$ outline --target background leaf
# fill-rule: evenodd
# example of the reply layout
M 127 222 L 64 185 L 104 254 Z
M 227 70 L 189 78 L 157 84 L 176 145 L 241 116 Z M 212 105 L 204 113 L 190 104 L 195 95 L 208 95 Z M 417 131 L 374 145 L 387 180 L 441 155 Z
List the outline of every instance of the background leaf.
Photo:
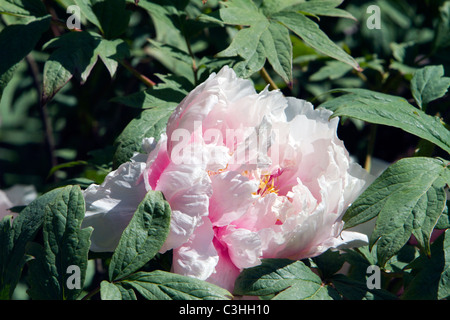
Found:
M 426 66 L 416 71 L 411 81 L 411 88 L 413 96 L 416 102 L 420 107 L 424 109 L 428 103 L 445 95 L 450 84 L 450 77 L 444 77 L 444 70 L 442 65 L 437 66 Z
M 342 0 L 315 0 L 311 1 L 303 2 L 293 5 L 290 9 L 294 9 L 300 11 L 305 12 L 316 15 L 323 16 L 327 16 L 347 18 L 355 20 L 357 19 L 349 12 L 338 8 L 337 7 L 342 4 Z
M 126 0 L 75 0 L 75 2 L 80 8 L 83 15 L 92 23 L 98 27 L 106 39 L 113 39 L 118 37 L 125 32 L 129 22 L 130 16 L 130 12 L 125 9 Z
M 37 18 L 25 24 L 18 24 L 10 25 L 0 31 L 0 46 L 2 49 L 0 52 L 0 97 L 1 99 L 2 92 L 11 78 L 18 63 L 30 53 L 34 48 L 44 32 L 50 27 L 50 16 L 47 15 L 41 18 Z
M 116 72 L 119 61 L 128 56 L 129 53 L 127 44 L 122 40 L 106 40 L 94 33 L 82 32 L 67 33 L 53 40 L 46 44 L 46 49 L 50 49 L 57 48 L 51 54 L 44 67 L 43 94 L 44 103 L 52 98 L 70 80 L 74 77 L 81 83 L 85 83 L 98 59 L 100 57 L 112 77 Z
M 44 102 L 50 99 L 74 76 L 81 82 L 85 82 L 97 60 L 98 56 L 94 53 L 100 42 L 100 39 L 95 37 L 89 33 L 84 32 L 75 32 L 67 33 L 55 39 L 46 45 L 47 49 L 57 48 L 50 56 L 44 66 L 43 93 L 43 98 Z
M 37 0 L 3 0 L 0 4 L 0 13 L 5 13 L 13 15 L 22 16 L 33 16 L 38 17 L 45 16 L 47 13 L 46 9 L 44 5 L 41 1 Z

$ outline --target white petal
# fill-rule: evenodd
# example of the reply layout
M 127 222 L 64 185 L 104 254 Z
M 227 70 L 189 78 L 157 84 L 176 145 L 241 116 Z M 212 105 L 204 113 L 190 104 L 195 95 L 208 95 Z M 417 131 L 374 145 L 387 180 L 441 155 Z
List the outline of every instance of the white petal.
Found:
M 9 209 L 14 206 L 13 204 L 7 196 L 5 192 L 1 190 L 0 191 L 0 220 L 1 220 L 5 217 L 10 215 L 14 216 L 18 214 L 13 214 Z
M 214 234 L 213 227 L 209 219 L 204 218 L 202 224 L 198 227 L 185 244 L 173 251 L 173 272 L 180 274 L 197 278 L 205 281 L 214 271 L 219 259 L 217 252 L 213 244 L 213 240 Z
M 211 177 L 213 192 L 209 206 L 209 217 L 215 226 L 224 226 L 241 217 L 247 210 L 254 200 L 252 193 L 257 191 L 257 182 L 254 180 L 250 180 L 246 177 L 234 171 L 228 171 Z
M 368 245 L 369 241 L 367 235 L 362 233 L 351 231 L 342 231 L 338 237 L 334 239 L 333 238 L 333 242 L 330 246 L 330 248 L 339 249 L 353 248 Z
M 219 256 L 219 261 L 215 267 L 215 271 L 211 275 L 206 281 L 214 284 L 227 290 L 231 293 L 233 291 L 235 282 L 240 273 L 240 271 L 234 264 L 230 259 L 226 246 L 222 245 L 218 240 L 214 239 L 213 242 L 217 252 Z
M 6 194 L 9 199 L 14 205 L 14 206 L 18 206 L 27 205 L 35 199 L 36 199 L 38 195 L 36 190 L 34 186 L 30 185 L 15 185 L 10 188 L 5 190 L 4 190 Z
M 8 210 L 16 206 L 22 206 L 27 205 L 35 199 L 36 199 L 38 195 L 36 190 L 34 186 L 30 185 L 16 185 L 4 190 L 0 190 L 0 220 L 9 215 L 16 217 L 18 214 Z
M 238 269 L 247 268 L 258 265 L 261 263 L 260 259 L 262 255 L 261 240 L 258 234 L 250 231 L 246 229 L 236 228 L 230 225 L 230 226 L 222 228 L 222 233 L 218 236 L 221 242 L 227 246 L 230 259 Z
M 188 240 L 201 220 L 201 217 L 208 215 L 209 198 L 212 194 L 212 189 L 211 182 L 203 166 L 187 165 L 177 165 L 170 163 L 161 175 L 155 189 L 162 192 L 165 198 L 170 204 L 172 212 L 170 228 L 170 232 L 162 249 L 162 252 L 170 249 L 177 248 Z
M 116 247 L 123 231 L 126 227 L 131 219 L 139 204 L 145 196 L 147 190 L 143 182 L 140 177 L 146 166 L 144 162 L 128 162 L 123 164 L 116 170 L 110 173 L 101 185 L 90 185 L 84 192 L 86 207 L 85 219 L 83 220 L 82 227 L 92 226 L 94 229 L 91 238 L 91 250 L 95 252 L 112 252 Z

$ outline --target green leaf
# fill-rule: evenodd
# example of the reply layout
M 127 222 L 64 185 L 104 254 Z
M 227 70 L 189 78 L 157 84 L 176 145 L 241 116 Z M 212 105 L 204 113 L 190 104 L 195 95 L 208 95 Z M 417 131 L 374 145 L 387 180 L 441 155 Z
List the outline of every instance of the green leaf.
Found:
M 113 102 L 119 103 L 124 105 L 130 107 L 141 109 L 165 109 L 169 112 L 172 112 L 174 109 L 182 100 L 188 93 L 171 87 L 156 86 L 149 89 L 122 97 L 117 97 L 111 100 Z
M 413 234 L 418 242 L 419 247 L 428 255 L 430 255 L 430 241 L 432 233 L 440 218 L 445 207 L 446 199 L 446 193 L 443 187 L 432 185 L 430 189 L 419 199 L 413 212 L 414 216 Z
M 49 177 L 55 173 L 56 172 L 64 168 L 69 168 L 79 166 L 83 166 L 88 165 L 88 163 L 87 161 L 79 160 L 77 161 L 72 161 L 60 164 L 55 166 L 50 169 L 48 176 Z
M 96 34 L 83 31 L 84 32 L 70 32 L 50 41 L 46 45 L 47 49 L 56 48 L 49 57 L 44 66 L 43 95 L 43 101 L 45 102 L 54 97 L 54 95 L 74 77 L 82 83 L 86 81 L 90 74 L 99 57 L 103 61 L 112 77 L 115 73 L 118 65 L 117 61 L 121 60 L 128 55 L 128 45 L 122 40 L 105 40 Z
M 339 17 L 352 19 L 357 20 L 352 14 L 342 9 L 336 8 L 344 1 L 340 0 L 310 0 L 310 1 L 298 3 L 288 9 L 305 12 L 315 15 L 322 16 Z
M 407 300 L 431 300 L 444 299 L 450 297 L 450 284 L 449 280 L 450 276 L 450 241 L 449 230 L 447 230 L 435 240 L 431 246 L 431 256 L 422 255 L 408 265 L 405 269 L 410 269 L 411 273 L 412 279 L 405 289 L 402 299 Z
M 437 25 L 435 28 L 436 32 L 435 31 L 435 36 L 433 40 L 433 49 L 436 50 L 448 47 L 450 43 L 450 1 L 445 1 L 439 9 L 439 17 Z
M 244 61 L 236 64 L 235 69 L 242 77 L 248 77 L 262 68 L 266 60 L 266 57 L 264 48 L 260 42 L 263 34 L 268 29 L 269 23 L 266 21 L 261 21 L 247 28 L 245 28 L 239 31 L 233 39 L 229 47 L 216 55 L 219 57 L 229 57 L 238 56 L 242 57 Z
M 183 50 L 176 46 L 159 42 L 151 39 L 148 39 L 149 43 L 151 44 L 153 49 L 151 50 L 157 49 L 162 54 L 166 56 L 169 56 L 176 60 L 183 63 L 190 68 L 192 68 L 192 58 L 186 50 Z
M 9 270 L 4 267 L 7 263 L 13 249 L 13 237 L 12 220 L 11 222 L 12 216 L 7 216 L 0 221 L 0 272 L 0 300 L 5 300 L 11 297 L 17 282 L 18 281 L 14 279 L 19 277 L 13 275 L 13 279 L 9 280 L 5 273 Z
M 171 210 L 169 204 L 164 198 L 161 192 L 150 190 L 147 194 L 136 210 L 129 224 L 122 234 L 118 245 L 111 259 L 109 270 L 109 277 L 111 281 L 126 277 L 142 267 L 157 254 L 164 242 L 168 234 L 169 230 Z
M 7 14 L 11 15 L 28 17 L 30 16 L 34 16 L 38 17 L 45 16 L 47 13 L 46 9 L 42 1 L 38 0 L 3 0 L 0 4 L 0 14 Z
M 327 101 L 319 106 L 329 109 L 334 112 L 332 117 L 345 116 L 362 120 L 368 122 L 396 127 L 429 141 L 435 144 L 444 150 L 450 153 L 450 132 L 444 125 L 439 118 L 430 116 L 424 112 L 412 106 L 403 98 L 363 89 L 337 89 L 338 93 L 342 91 L 348 93 L 342 96 Z
M 450 223 L 449 208 L 448 209 L 450 201 L 450 200 L 448 200 L 445 208 L 438 221 L 438 222 L 435 227 L 437 229 L 441 229 L 441 230 L 450 228 Z
M 450 84 L 450 77 L 444 77 L 444 69 L 442 65 L 437 66 L 427 66 L 416 71 L 411 81 L 411 88 L 412 94 L 416 102 L 420 108 L 425 109 L 428 103 L 445 95 Z
M 268 29 L 263 34 L 261 40 L 261 44 L 264 48 L 265 54 L 269 62 L 276 73 L 280 75 L 285 82 L 292 82 L 292 45 L 289 34 L 289 31 L 280 24 L 276 22 L 270 22 Z
M 105 39 L 101 39 L 99 44 L 96 49 L 96 53 L 102 61 L 108 70 L 112 78 L 117 70 L 119 62 L 130 55 L 129 48 L 127 44 L 124 40 L 120 39 L 110 40 Z
M 121 300 L 137 300 L 137 297 L 135 291 L 131 288 L 129 288 L 127 289 L 120 285 L 120 283 L 115 286 L 118 288 L 121 295 Z
M 129 161 L 135 152 L 142 152 L 142 142 L 144 138 L 154 137 L 157 141 L 162 133 L 165 131 L 168 119 L 172 113 L 174 108 L 160 107 L 157 107 L 145 110 L 136 118 L 131 121 L 130 122 L 115 141 L 116 151 L 114 155 L 113 161 L 116 168 L 121 164 Z M 147 99 L 148 96 L 144 93 L 143 96 L 135 97 L 138 99 Z
M 100 285 L 100 290 L 101 300 L 122 300 L 122 295 L 120 290 L 118 286 L 105 280 L 103 280 Z
M 0 33 L 0 47 L 2 48 L 0 51 L 0 98 L 4 88 L 12 77 L 19 62 L 29 54 L 34 48 L 44 32 L 49 28 L 51 19 L 49 15 L 31 21 L 26 24 L 18 24 L 6 26 Z
M 376 226 L 370 238 L 370 245 L 377 243 L 377 252 L 378 264 L 382 266 L 403 247 L 413 233 L 418 236 L 419 244 L 425 252 L 429 252 L 429 241 L 432 231 L 445 207 L 446 196 L 444 189 L 446 177 L 450 172 L 442 160 L 422 157 L 402 158 L 383 172 L 353 203 L 344 215 L 345 228 L 349 228 L 372 219 L 377 216 Z
M 226 2 L 226 8 L 220 10 L 220 18 L 225 24 L 250 26 L 239 31 L 228 48 L 218 54 L 219 57 L 226 57 L 241 56 L 245 61 L 236 64 L 235 68 L 240 75 L 244 77 L 248 77 L 255 72 L 259 71 L 264 65 L 267 59 L 272 66 L 275 72 L 279 74 L 285 82 L 292 82 L 292 45 L 289 35 L 289 31 L 276 21 L 270 21 L 251 1 L 235 1 Z
M 311 81 L 321 81 L 327 79 L 333 80 L 338 79 L 342 77 L 346 74 L 352 70 L 352 67 L 346 64 L 339 61 L 328 61 L 325 66 L 321 68 L 308 79 Z
M 330 289 L 322 283 L 321 279 L 308 267 L 302 261 L 294 261 L 286 259 L 266 259 L 262 261 L 261 265 L 243 270 L 236 280 L 234 292 L 235 295 L 240 295 L 259 296 L 263 297 L 272 296 L 276 300 L 331 300 Z
M 231 294 L 226 290 L 210 283 L 194 278 L 159 270 L 151 272 L 138 272 L 116 283 L 117 286 L 122 287 L 124 291 L 128 294 L 131 289 L 137 292 L 147 300 L 229 300 Z
M 0 256 L 0 295 L 1 299 L 11 297 L 20 277 L 23 266 L 27 259 L 25 255 L 26 245 L 35 238 L 36 234 L 42 226 L 44 218 L 45 209 L 48 204 L 52 202 L 59 192 L 57 189 L 43 194 L 33 201 L 25 208 L 21 212 L 13 221 L 12 228 L 10 225 L 10 219 L 3 219 L 1 227 L 4 232 L 0 236 L 0 248 L 2 248 Z
M 345 262 L 345 258 L 337 251 L 327 250 L 327 251 L 316 257 L 312 259 L 318 268 L 322 279 L 327 279 L 340 270 Z
M 226 4 L 226 8 L 220 10 L 220 17 L 222 21 L 226 24 L 235 25 L 241 25 L 248 26 L 256 24 L 262 21 L 267 21 L 266 17 L 263 13 L 259 12 L 258 7 L 251 1 L 238 1 L 234 0 Z
M 164 1 L 148 1 L 139 1 L 138 6 L 146 10 L 151 17 L 156 33 L 156 40 L 162 43 L 174 46 L 178 46 L 178 48 L 182 50 L 187 49 L 184 37 L 182 33 L 182 29 L 177 24 L 182 23 L 180 17 L 185 12 L 175 6 L 179 5 L 184 6 L 186 5 L 186 1 L 174 1 L 170 2 Z
M 443 249 L 444 259 L 445 263 L 439 280 L 438 287 L 438 299 L 448 299 L 450 296 L 450 236 L 446 230 L 444 234 Z
M 80 8 L 82 15 L 92 23 L 98 27 L 106 39 L 113 39 L 118 37 L 126 31 L 130 18 L 130 11 L 125 10 L 126 0 L 75 0 L 75 2 Z
M 97 61 L 98 56 L 94 53 L 100 42 L 100 39 L 95 37 L 86 31 L 81 32 L 74 32 L 66 33 L 46 44 L 46 49 L 57 48 L 50 56 L 44 65 L 43 98 L 44 102 L 50 100 L 74 75 L 82 84 L 86 81 L 92 69 Z
M 336 289 L 345 299 L 350 300 L 398 300 L 397 296 L 384 289 L 369 289 L 366 283 L 352 279 L 342 274 L 336 274 L 330 279 L 332 283 Z
M 58 192 L 51 202 L 46 205 L 43 227 L 43 246 L 32 242 L 27 249 L 28 253 L 34 257 L 28 264 L 29 268 L 30 296 L 34 299 L 57 300 L 75 300 L 82 291 L 86 273 L 92 228 L 80 229 L 85 209 L 84 197 L 79 186 L 67 186 L 53 191 Z M 73 274 L 79 277 L 79 287 L 70 285 L 72 272 L 71 267 L 77 268 L 78 272 Z
M 233 39 L 229 47 L 218 53 L 219 57 L 241 56 L 245 61 L 236 64 L 234 68 L 241 76 L 248 77 L 263 67 L 267 59 L 277 74 L 286 82 L 292 82 L 292 43 L 290 39 L 289 30 L 293 31 L 309 45 L 321 53 L 351 65 L 355 69 L 360 70 L 358 63 L 342 49 L 329 39 L 327 35 L 321 30 L 317 24 L 298 11 L 297 7 L 298 1 L 267 1 L 257 4 L 252 1 L 244 0 L 234 0 L 224 2 L 225 8 L 220 9 L 218 15 L 214 13 L 208 17 L 202 16 L 201 20 L 228 25 L 248 26 L 241 29 Z M 335 15 L 351 17 L 342 10 L 334 8 L 341 3 L 333 0 L 325 3 L 316 0 L 311 5 L 305 4 L 305 9 L 308 5 L 310 10 L 327 15 Z
M 240 31 L 234 38 L 230 46 L 225 50 L 218 54 L 219 57 L 230 57 L 240 55 L 245 61 L 237 63 L 235 67 L 243 77 L 247 77 L 261 69 L 264 65 L 267 58 L 275 71 L 282 77 L 284 81 L 288 82 L 292 81 L 292 44 L 290 40 L 288 30 L 276 22 L 268 22 L 265 20 Z
M 340 47 L 333 42 L 329 38 L 319 27 L 315 22 L 298 12 L 293 12 L 287 11 L 285 12 L 279 12 L 273 15 L 272 19 L 279 21 L 286 27 L 292 31 L 302 39 L 307 44 L 319 52 L 325 55 L 348 64 L 353 68 L 361 72 L 361 69 L 357 61 L 348 54 Z

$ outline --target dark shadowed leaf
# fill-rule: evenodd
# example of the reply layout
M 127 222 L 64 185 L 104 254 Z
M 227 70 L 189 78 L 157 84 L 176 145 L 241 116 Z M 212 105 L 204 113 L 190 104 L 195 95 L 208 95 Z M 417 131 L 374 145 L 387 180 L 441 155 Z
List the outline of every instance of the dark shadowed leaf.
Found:
M 44 32 L 50 27 L 50 16 L 48 15 L 31 21 L 26 24 L 20 24 L 10 25 L 1 30 L 0 35 L 0 62 L 0 98 L 2 93 L 2 92 L 13 75 L 18 63 L 28 55 L 34 48 Z
M 236 280 L 234 294 L 239 295 L 243 295 L 267 297 L 277 300 L 331 300 L 338 297 L 333 295 L 333 290 L 322 283 L 321 279 L 308 267 L 303 262 L 284 259 L 267 259 L 262 261 L 261 265 L 243 270 Z

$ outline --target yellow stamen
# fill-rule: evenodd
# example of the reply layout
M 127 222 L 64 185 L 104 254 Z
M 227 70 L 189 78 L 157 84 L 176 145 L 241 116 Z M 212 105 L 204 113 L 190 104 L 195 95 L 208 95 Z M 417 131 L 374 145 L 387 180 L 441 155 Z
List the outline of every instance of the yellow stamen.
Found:
M 218 169 L 217 171 L 213 171 L 207 170 L 207 172 L 209 176 L 213 176 L 221 173 L 227 170 L 228 166 L 228 163 L 225 168 Z
M 278 177 L 278 175 L 268 174 L 267 175 L 263 175 L 260 180 L 259 186 L 257 191 L 252 194 L 256 195 L 260 195 L 262 197 L 266 196 L 268 194 L 273 193 L 278 194 L 279 190 L 280 189 L 277 189 L 275 185 L 275 181 Z

